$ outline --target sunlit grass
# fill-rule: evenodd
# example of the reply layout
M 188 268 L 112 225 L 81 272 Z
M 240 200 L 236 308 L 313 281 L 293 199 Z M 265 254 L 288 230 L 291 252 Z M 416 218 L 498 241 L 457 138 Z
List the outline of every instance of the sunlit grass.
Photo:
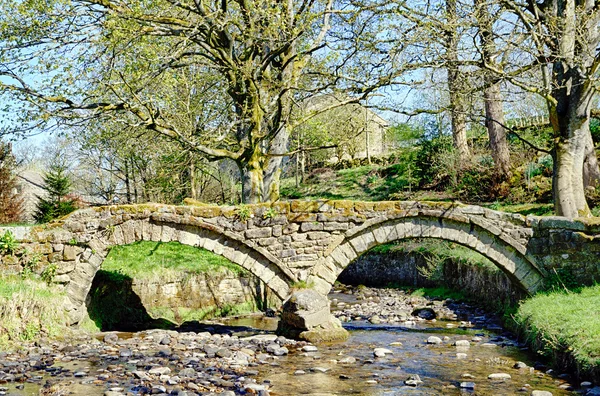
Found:
M 129 245 L 117 246 L 113 247 L 102 265 L 102 270 L 120 272 L 134 279 L 160 279 L 179 278 L 182 272 L 195 274 L 228 271 L 238 274 L 245 273 L 244 269 L 221 256 L 215 254 L 204 249 L 183 245 L 177 242 L 159 242 L 139 241 Z
M 33 341 L 43 336 L 56 337 L 65 335 L 66 325 L 66 315 L 63 306 L 64 294 L 55 286 L 50 286 L 41 280 L 31 279 L 24 279 L 18 276 L 6 275 L 0 275 L 0 350 L 12 349 L 16 343 L 21 342 Z
M 557 291 L 544 294 L 539 294 L 521 303 L 514 317 L 518 325 L 523 329 L 530 340 L 540 345 L 540 352 L 553 358 L 554 352 L 569 352 L 580 367 L 585 370 L 597 370 L 600 363 L 600 284 L 590 287 L 585 287 L 576 292 L 570 291 Z

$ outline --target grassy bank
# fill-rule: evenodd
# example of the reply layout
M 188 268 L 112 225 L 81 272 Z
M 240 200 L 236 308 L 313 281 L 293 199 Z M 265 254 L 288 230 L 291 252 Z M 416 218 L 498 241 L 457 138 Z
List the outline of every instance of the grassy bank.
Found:
M 537 352 L 552 360 L 556 367 L 574 369 L 579 376 L 590 377 L 597 381 L 600 380 L 600 284 L 595 286 L 582 288 L 576 291 L 557 291 L 546 293 L 540 293 L 522 302 L 513 317 L 518 329 Z
M 161 280 L 178 279 L 182 272 L 194 274 L 229 271 L 239 275 L 247 272 L 243 268 L 220 256 L 206 250 L 174 242 L 165 243 L 161 242 L 140 241 L 127 245 L 113 247 L 102 265 L 103 270 L 113 272 L 119 272 L 134 279 L 153 280 Z
M 44 281 L 33 279 L 25 279 L 15 276 L 0 275 L 0 351 L 11 349 L 18 343 L 36 340 L 42 337 L 49 337 L 54 338 L 65 335 L 66 327 L 66 320 L 65 313 L 62 307 L 64 294 L 54 286 L 48 286 Z

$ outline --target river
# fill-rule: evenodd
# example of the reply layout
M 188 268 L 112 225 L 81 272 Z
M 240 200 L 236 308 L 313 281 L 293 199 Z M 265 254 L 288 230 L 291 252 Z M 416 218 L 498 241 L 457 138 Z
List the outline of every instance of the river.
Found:
M 338 293 L 331 296 L 337 310 L 336 315 L 348 321 L 344 325 L 351 332 L 348 341 L 318 345 L 315 352 L 303 344 L 269 335 L 277 324 L 277 319 L 256 316 L 223 320 L 194 329 L 193 333 L 158 330 L 133 333 L 113 333 L 98 335 L 96 339 L 88 339 L 30 347 L 27 351 L 14 354 L 0 353 L 0 395 L 37 395 L 41 389 L 44 394 L 105 395 L 112 396 L 143 393 L 189 395 L 228 391 L 223 395 L 251 393 L 281 395 L 511 395 L 519 394 L 558 395 L 574 394 L 567 375 L 555 375 L 535 360 L 539 359 L 497 326 L 497 319 L 474 308 L 458 304 L 430 304 L 451 313 L 457 311 L 456 320 L 426 320 L 416 317 L 412 320 L 395 322 L 398 312 L 393 310 L 384 311 L 378 304 L 390 303 L 384 297 L 356 300 L 355 294 Z M 369 303 L 379 314 L 377 320 L 367 319 Z M 375 357 L 375 348 L 387 348 L 384 357 Z M 352 312 L 360 312 L 365 316 L 353 321 Z M 487 378 L 492 374 L 506 378 L 496 380 Z M 286 354 L 274 351 L 280 347 L 286 349 Z M 247 338 L 256 334 L 263 334 L 257 339 Z M 427 343 L 436 337 L 441 343 Z M 210 336 L 205 330 L 222 334 Z M 456 341 L 466 346 L 455 346 Z

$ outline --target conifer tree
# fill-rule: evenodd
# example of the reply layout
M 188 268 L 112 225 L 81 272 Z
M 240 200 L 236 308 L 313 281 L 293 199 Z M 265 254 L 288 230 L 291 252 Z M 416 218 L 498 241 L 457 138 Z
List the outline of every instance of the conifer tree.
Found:
M 23 199 L 19 194 L 17 190 L 16 162 L 12 153 L 12 149 L 11 145 L 0 142 L 0 224 L 12 223 L 20 221 L 23 213 Z
M 46 223 L 70 213 L 77 209 L 75 201 L 68 197 L 71 187 L 71 183 L 67 174 L 64 166 L 57 164 L 52 164 L 48 172 L 44 175 L 44 188 L 47 193 L 47 197 L 38 197 L 37 211 L 34 215 L 35 220 L 39 223 Z

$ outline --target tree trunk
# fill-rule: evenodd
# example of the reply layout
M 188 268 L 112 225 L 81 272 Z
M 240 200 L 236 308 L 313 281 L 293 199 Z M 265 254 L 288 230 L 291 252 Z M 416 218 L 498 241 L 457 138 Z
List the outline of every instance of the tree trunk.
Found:
M 199 199 L 198 198 L 198 195 L 196 187 L 197 182 L 196 179 L 196 173 L 195 164 L 193 158 L 191 158 L 190 161 L 189 169 L 190 175 L 190 186 L 191 198 L 195 200 Z
M 252 159 L 246 163 L 239 163 L 238 165 L 240 169 L 242 184 L 242 202 L 248 204 L 260 203 L 263 202 L 264 178 L 264 173 L 259 156 L 253 155 Z
M 497 78 L 490 75 L 490 73 L 486 73 L 484 77 L 484 83 L 486 87 L 484 92 L 485 112 L 486 119 L 485 123 L 487 128 L 492 156 L 494 160 L 496 172 L 502 181 L 510 178 L 510 155 L 506 135 L 503 104 L 500 89 L 500 84 Z M 487 64 L 494 65 L 497 52 L 493 34 L 493 25 L 496 18 L 490 10 L 488 4 L 485 0 L 475 0 L 475 13 L 479 30 L 479 37 L 481 41 L 481 54 L 482 60 Z
M 510 176 L 510 154 L 506 137 L 506 131 L 504 127 L 505 122 L 504 118 L 502 98 L 498 81 L 488 86 L 485 90 L 484 94 L 486 118 L 486 125 L 488 133 L 491 151 L 495 166 L 496 171 L 501 180 L 507 180 Z
M 585 199 L 585 195 L 583 179 L 583 165 L 585 154 L 585 144 L 582 137 L 576 131 L 569 140 L 560 140 L 556 145 L 554 151 L 554 166 L 553 189 L 555 204 L 555 211 L 557 215 L 571 218 L 580 217 L 588 217 L 590 214 L 590 210 Z
M 583 86 L 572 87 L 568 95 L 559 96 L 558 105 L 550 108 L 550 118 L 556 137 L 556 142 L 553 152 L 554 166 L 553 189 L 555 204 L 555 211 L 557 215 L 571 218 L 592 216 L 586 201 L 583 174 L 584 162 L 586 155 L 586 149 L 588 145 L 590 104 L 591 94 L 584 91 Z
M 447 23 L 446 40 L 446 51 L 447 73 L 449 93 L 452 130 L 454 146 L 458 153 L 461 165 L 467 163 L 470 157 L 470 150 L 468 145 L 467 136 L 466 116 L 463 98 L 463 85 L 461 80 L 461 76 L 458 64 L 458 35 L 457 31 L 458 23 L 456 0 L 446 0 Z
M 277 201 L 279 198 L 279 193 L 281 169 L 283 158 L 280 154 L 284 154 L 288 151 L 289 137 L 289 131 L 287 127 L 283 126 L 275 136 L 271 142 L 268 152 L 270 154 L 276 154 L 278 155 L 269 156 L 267 160 L 267 165 L 264 173 L 263 192 L 264 201 L 273 202 Z
M 583 174 L 583 180 L 585 188 L 596 188 L 600 186 L 600 169 L 594 144 L 591 133 L 587 133 L 586 140 L 585 154 Z

